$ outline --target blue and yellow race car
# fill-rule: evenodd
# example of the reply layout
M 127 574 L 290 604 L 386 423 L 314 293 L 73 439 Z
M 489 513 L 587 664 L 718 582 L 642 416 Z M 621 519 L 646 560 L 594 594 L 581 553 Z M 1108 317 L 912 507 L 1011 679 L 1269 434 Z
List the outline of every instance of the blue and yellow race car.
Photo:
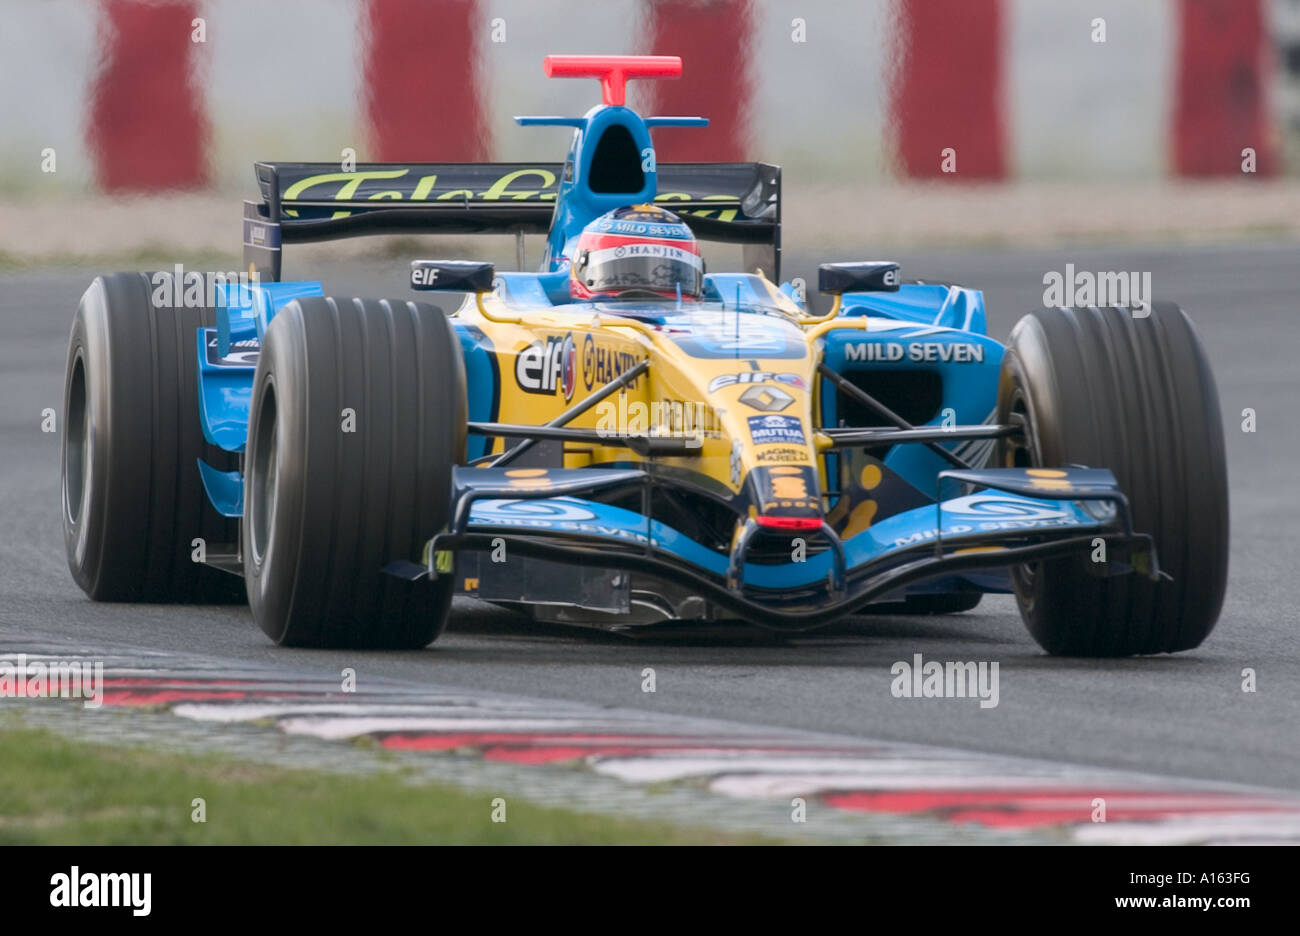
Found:
M 600 78 L 604 101 L 580 117 L 523 117 L 520 124 L 572 127 L 569 154 L 561 164 L 256 164 L 261 199 L 244 204 L 245 274 L 205 288 L 200 275 L 122 273 L 96 278 L 76 311 L 67 364 L 62 489 L 67 552 L 74 579 L 95 600 L 201 601 L 246 594 L 256 621 L 275 642 L 292 646 L 424 647 L 445 628 L 455 593 L 530 610 L 538 619 L 619 629 L 679 620 L 737 621 L 797 632 L 865 611 L 940 613 L 972 609 L 984 593 L 1013 591 L 1031 635 L 1050 653 L 1104 657 L 1195 648 L 1216 624 L 1227 578 L 1228 516 L 1223 433 L 1213 375 L 1188 317 L 1174 304 L 1038 310 L 1021 319 L 1005 345 L 987 336 L 982 294 L 960 286 L 904 280 L 892 261 L 824 263 L 817 279 L 830 309 L 813 313 L 799 285 L 780 280 L 781 174 L 772 164 L 657 164 L 651 129 L 705 124 L 699 117 L 641 117 L 623 102 L 627 79 L 678 75 L 676 57 L 549 56 L 547 75 Z M 329 297 L 319 282 L 284 281 L 280 258 L 285 245 L 367 233 L 514 233 L 542 235 L 547 243 L 538 272 L 501 272 L 481 261 L 414 260 L 409 285 L 448 302 Z M 699 241 L 742 245 L 745 272 L 707 272 Z

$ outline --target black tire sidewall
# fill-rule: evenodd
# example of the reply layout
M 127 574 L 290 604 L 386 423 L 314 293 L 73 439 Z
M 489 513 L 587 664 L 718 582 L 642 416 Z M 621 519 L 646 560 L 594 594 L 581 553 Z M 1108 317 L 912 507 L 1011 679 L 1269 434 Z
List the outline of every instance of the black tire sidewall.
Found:
M 70 570 L 76 583 L 94 599 L 107 591 L 103 581 L 105 544 L 103 532 L 109 510 L 108 489 L 110 469 L 108 445 L 109 437 L 109 352 L 103 312 L 104 294 L 102 281 L 96 280 L 81 301 L 71 329 L 64 382 L 63 427 L 60 450 L 60 503 L 65 544 Z M 77 363 L 82 366 L 86 431 L 83 443 L 87 447 L 86 467 L 76 521 L 71 517 L 67 491 L 67 454 L 71 424 L 72 385 Z M 131 498 L 134 492 L 122 491 L 120 496 Z M 131 484 L 128 476 L 123 479 L 123 486 Z
M 232 548 L 237 538 L 237 520 L 221 517 L 208 501 L 198 467 L 200 457 L 219 470 L 227 470 L 235 457 L 206 442 L 201 433 L 197 330 L 215 323 L 214 309 L 155 304 L 151 276 L 145 273 L 117 273 L 95 278 L 82 297 L 73 321 L 65 370 L 62 437 L 60 449 L 60 507 L 68 563 L 75 582 L 94 600 L 168 602 L 229 601 L 242 595 L 235 577 L 191 560 L 195 537 L 212 547 Z M 88 464 L 80 514 L 74 522 L 65 508 L 72 380 L 78 360 L 84 369 Z
M 1013 584 L 1025 623 L 1036 640 L 1052 654 L 1106 656 L 1176 651 L 1197 646 L 1214 626 L 1222 601 L 1227 563 L 1227 486 L 1220 411 L 1212 373 L 1190 321 L 1176 305 L 1156 303 L 1147 319 L 1132 319 L 1128 309 L 1044 310 L 1025 317 L 1013 331 L 1000 376 L 998 421 L 1006 420 L 1016 390 L 1024 397 L 1031 427 L 1029 449 L 1033 467 L 1059 467 L 1076 464 L 1111 469 L 1130 503 L 1137 532 L 1152 534 L 1162 563 L 1174 577 L 1156 584 L 1139 573 L 1104 577 L 1084 559 L 1061 559 L 1013 569 Z M 1189 511 L 1175 508 L 1189 503 L 1215 518 L 1196 528 L 1206 534 L 1191 538 Z
M 279 312 L 268 328 L 255 373 L 245 464 L 245 521 L 241 527 L 241 547 L 244 558 L 245 585 L 252 612 L 270 638 L 281 644 L 291 639 L 288 629 L 302 541 L 301 513 L 308 440 L 304 419 L 306 400 L 305 348 L 291 346 L 301 343 L 301 327 L 292 327 L 292 319 L 302 314 L 293 304 Z M 269 388 L 274 393 L 276 412 L 277 475 L 275 481 L 275 506 L 269 521 L 266 549 L 260 557 L 253 549 L 252 487 L 254 448 L 261 426 L 263 397 Z M 268 622 L 280 625 L 268 629 Z
M 447 522 L 452 465 L 464 460 L 466 410 L 463 366 L 454 332 L 439 309 L 403 301 L 351 300 L 311 297 L 286 304 L 266 329 L 250 410 L 245 486 L 246 520 L 242 539 L 248 599 L 260 626 L 278 644 L 296 646 L 414 648 L 430 643 L 445 625 L 453 588 L 451 575 L 414 583 L 381 572 L 387 561 L 418 558 L 419 546 Z M 275 507 L 265 554 L 256 556 L 253 543 L 263 400 L 269 389 L 275 393 L 278 450 Z M 357 436 L 347 439 L 338 422 L 342 407 L 356 408 Z

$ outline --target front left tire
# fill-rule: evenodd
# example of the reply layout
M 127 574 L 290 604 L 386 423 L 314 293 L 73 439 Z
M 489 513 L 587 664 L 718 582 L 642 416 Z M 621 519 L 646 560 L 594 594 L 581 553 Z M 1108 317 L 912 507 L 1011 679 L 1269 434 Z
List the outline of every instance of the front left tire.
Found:
M 448 522 L 452 466 L 465 461 L 467 407 L 463 364 L 456 334 L 442 311 L 430 305 L 408 301 L 311 297 L 296 300 L 277 313 L 266 330 L 254 382 L 246 460 L 243 539 L 245 582 L 253 615 L 265 633 L 280 645 L 341 648 L 421 648 L 434 640 L 446 625 L 453 589 L 452 575 L 412 582 L 383 572 L 393 560 L 421 561 L 423 545 Z

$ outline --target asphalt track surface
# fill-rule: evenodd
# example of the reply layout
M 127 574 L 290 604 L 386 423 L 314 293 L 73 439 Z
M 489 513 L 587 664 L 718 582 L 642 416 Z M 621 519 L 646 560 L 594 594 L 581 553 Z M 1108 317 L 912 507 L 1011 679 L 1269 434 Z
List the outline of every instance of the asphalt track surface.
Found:
M 1041 302 L 1043 274 L 1072 262 L 1081 270 L 1150 270 L 1156 299 L 1178 299 L 1198 324 L 1216 374 L 1224 412 L 1232 501 L 1231 579 L 1220 625 L 1201 648 L 1184 654 L 1113 661 L 1054 659 L 1042 654 L 1024 629 L 1010 597 L 989 597 L 973 612 L 947 617 L 861 617 L 812 635 L 787 638 L 746 630 L 734 633 L 659 631 L 633 638 L 541 625 L 481 603 L 459 603 L 448 633 L 420 653 L 370 653 L 286 650 L 273 647 L 242 608 L 94 604 L 84 597 L 67 572 L 59 520 L 58 436 L 40 432 L 41 410 L 61 407 L 65 344 L 73 310 L 94 270 L 61 270 L 0 274 L 0 639 L 13 648 L 28 640 L 84 640 L 87 644 L 204 654 L 217 658 L 335 674 L 345 666 L 388 678 L 772 725 L 1300 790 L 1300 652 L 1297 648 L 1300 425 L 1297 403 L 1300 314 L 1295 301 L 1300 252 L 1292 245 L 1252 246 L 892 253 L 908 276 L 951 280 L 985 289 L 992 335 L 1004 339 L 1017 317 Z M 1000 662 L 1000 705 L 982 710 L 976 700 L 906 700 L 890 696 L 890 666 L 919 652 L 928 659 Z M 333 264 L 305 269 L 289 260 L 287 273 L 324 278 L 333 295 L 406 296 L 404 262 Z M 814 278 L 816 257 L 787 254 L 787 274 Z M 864 244 L 821 259 L 853 259 L 885 253 Z M 656 668 L 657 693 L 641 692 L 642 669 Z M 1241 411 L 1256 410 L 1258 432 L 1241 432 Z M 1258 692 L 1242 692 L 1243 668 L 1256 670 Z

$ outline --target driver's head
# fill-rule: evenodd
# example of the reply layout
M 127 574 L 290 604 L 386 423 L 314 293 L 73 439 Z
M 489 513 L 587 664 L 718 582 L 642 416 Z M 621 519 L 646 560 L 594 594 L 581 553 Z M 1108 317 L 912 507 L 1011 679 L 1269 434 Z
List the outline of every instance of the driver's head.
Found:
M 678 216 L 653 204 L 641 204 L 616 209 L 589 223 L 578 238 L 570 268 L 571 292 L 575 299 L 657 297 L 677 297 L 679 286 L 682 297 L 699 298 L 702 289 L 703 265 L 697 241 L 690 230 Z

